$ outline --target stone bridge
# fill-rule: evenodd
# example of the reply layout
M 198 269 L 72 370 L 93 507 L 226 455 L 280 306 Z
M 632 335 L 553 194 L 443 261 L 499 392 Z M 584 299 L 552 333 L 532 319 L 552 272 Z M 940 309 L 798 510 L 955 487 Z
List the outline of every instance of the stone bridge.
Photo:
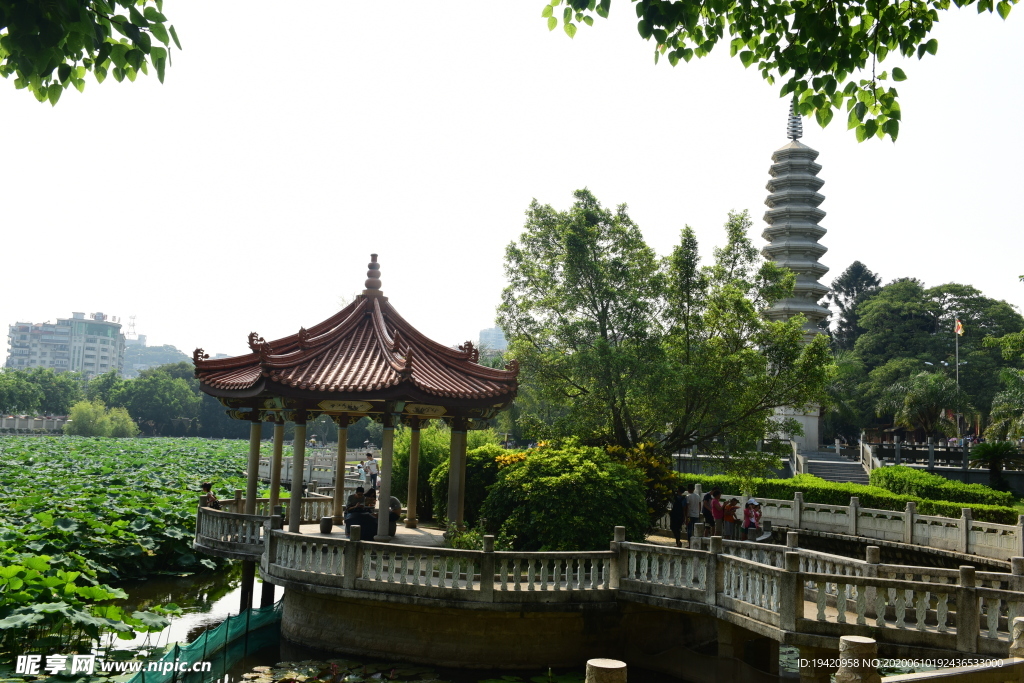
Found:
M 980 571 L 970 565 L 952 569 L 881 563 L 878 546 L 870 546 L 863 560 L 800 548 L 796 531 L 788 533 L 786 546 L 707 538 L 694 550 L 625 542 L 619 527 L 608 552 L 496 552 L 489 536 L 482 552 L 361 541 L 354 526 L 352 539 L 283 531 L 280 517 L 199 509 L 195 548 L 214 555 L 259 561 L 264 581 L 285 587 L 282 633 L 286 639 L 336 651 L 414 660 L 437 665 L 501 667 L 574 666 L 591 656 L 614 656 L 646 668 L 687 675 L 691 680 L 778 680 L 778 645 L 797 646 L 803 659 L 836 657 L 841 635 L 861 635 L 876 639 L 881 656 L 923 659 L 959 657 L 1003 658 L 1009 653 L 1013 618 L 1024 615 L 1024 557 L 1009 557 L 1010 572 Z M 828 669 L 804 667 L 802 680 L 828 682 Z M 699 673 L 691 668 L 703 660 Z

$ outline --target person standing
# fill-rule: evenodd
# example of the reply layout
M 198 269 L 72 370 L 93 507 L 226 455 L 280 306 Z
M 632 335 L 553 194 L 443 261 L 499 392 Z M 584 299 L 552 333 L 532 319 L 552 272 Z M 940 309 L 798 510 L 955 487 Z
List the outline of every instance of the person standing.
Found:
M 681 539 L 683 526 L 686 522 L 687 516 L 687 497 L 682 486 L 679 486 L 672 500 L 672 506 L 669 513 L 670 521 L 670 528 L 675 539 L 676 547 L 682 547 Z
M 370 485 L 370 489 L 376 489 L 379 470 L 378 464 L 373 457 L 372 453 L 366 453 L 366 459 L 363 464 L 364 469 L 369 477 Z
M 711 509 L 714 526 L 714 536 L 722 536 L 724 532 L 724 507 L 721 498 L 721 490 L 717 487 L 712 489 Z
M 687 509 L 688 513 L 687 528 L 687 535 L 688 547 L 692 547 L 692 539 L 694 532 L 694 526 L 700 521 L 701 513 L 701 498 L 695 491 L 695 485 L 691 482 L 687 487 Z
M 201 487 L 204 493 L 203 498 L 203 507 L 219 510 L 221 509 L 221 505 L 218 499 L 212 492 L 212 483 L 202 483 Z
M 709 491 L 703 495 L 701 512 L 703 517 L 704 529 L 704 536 L 710 536 L 714 535 L 714 519 L 712 509 L 713 491 Z

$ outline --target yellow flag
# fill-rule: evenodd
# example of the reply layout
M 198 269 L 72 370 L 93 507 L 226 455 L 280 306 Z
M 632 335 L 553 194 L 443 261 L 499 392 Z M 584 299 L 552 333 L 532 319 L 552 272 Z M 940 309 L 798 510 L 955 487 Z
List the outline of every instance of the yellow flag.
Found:
M 956 334 L 962 336 L 964 333 L 964 329 L 962 324 L 960 320 L 956 318 L 955 331 Z

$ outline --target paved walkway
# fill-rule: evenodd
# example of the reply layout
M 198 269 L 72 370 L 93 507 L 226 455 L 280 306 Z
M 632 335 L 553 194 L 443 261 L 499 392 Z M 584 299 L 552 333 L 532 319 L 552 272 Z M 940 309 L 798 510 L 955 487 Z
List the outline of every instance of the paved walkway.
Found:
M 407 528 L 400 524 L 396 528 L 396 537 L 392 540 L 397 544 L 426 547 L 444 547 L 443 529 L 421 527 L 414 529 Z M 338 538 L 345 539 L 344 524 L 336 525 L 330 534 L 320 534 L 319 524 L 305 524 L 300 526 L 300 533 L 310 536 Z

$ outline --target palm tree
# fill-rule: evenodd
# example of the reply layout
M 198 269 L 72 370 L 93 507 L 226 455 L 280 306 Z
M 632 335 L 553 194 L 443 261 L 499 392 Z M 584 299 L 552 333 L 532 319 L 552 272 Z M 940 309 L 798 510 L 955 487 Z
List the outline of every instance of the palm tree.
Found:
M 1024 371 L 1020 370 L 1007 368 L 1002 371 L 1000 376 L 1006 388 L 994 396 L 990 415 L 991 425 L 986 431 L 986 436 L 991 439 L 1018 438 L 1024 437 Z
M 887 414 L 894 414 L 894 423 L 898 426 L 912 429 L 920 427 L 930 436 L 957 434 L 957 424 L 947 417 L 949 410 L 958 413 L 968 413 L 973 411 L 967 396 L 953 379 L 941 373 L 922 372 L 905 380 L 895 383 L 885 391 L 876 406 L 876 413 L 880 416 Z
M 1002 475 L 1003 469 L 1008 466 L 1018 469 L 1024 468 L 1024 458 L 1014 442 L 1008 441 L 981 442 L 970 450 L 970 466 L 978 468 L 985 467 L 989 468 L 989 485 L 993 488 L 999 490 L 1008 490 L 1009 488 Z

